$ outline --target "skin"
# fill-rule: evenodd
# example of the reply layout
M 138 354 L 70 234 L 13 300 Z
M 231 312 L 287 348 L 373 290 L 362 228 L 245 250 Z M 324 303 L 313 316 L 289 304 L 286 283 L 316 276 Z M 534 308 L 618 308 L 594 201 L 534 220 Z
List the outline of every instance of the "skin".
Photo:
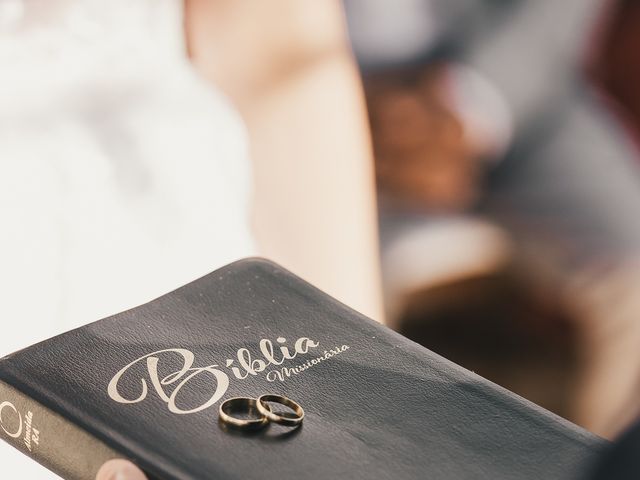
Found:
M 114 459 L 116 460 L 111 460 L 105 463 L 99 471 L 96 477 L 96 480 L 147 480 L 147 479 L 143 472 L 131 462 L 120 459 Z
M 276 261 L 350 306 L 382 322 L 373 165 L 365 103 L 360 80 L 350 52 L 339 1 L 277 0 L 273 2 L 237 2 L 230 0 L 186 0 L 187 43 L 192 62 L 201 74 L 224 91 L 238 108 L 249 131 L 254 172 L 253 227 L 261 255 Z
M 229 0 L 185 0 L 185 30 L 189 54 L 196 71 L 223 91 L 237 107 L 248 129 L 254 173 L 253 226 L 260 254 L 276 261 L 357 310 L 383 322 L 379 270 L 373 165 L 364 99 L 357 71 L 348 45 L 339 1 L 277 0 L 270 2 L 240 2 Z M 146 480 L 143 472 L 127 460 L 113 460 L 105 463 L 95 480 Z

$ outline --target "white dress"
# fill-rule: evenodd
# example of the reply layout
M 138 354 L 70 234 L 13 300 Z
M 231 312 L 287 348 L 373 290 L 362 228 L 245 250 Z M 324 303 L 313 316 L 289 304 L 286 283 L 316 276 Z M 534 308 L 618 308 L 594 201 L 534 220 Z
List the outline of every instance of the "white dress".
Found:
M 0 356 L 60 332 L 146 302 L 234 260 L 255 253 L 249 226 L 250 170 L 246 132 L 238 116 L 224 97 L 196 75 L 186 59 L 182 28 L 182 3 L 176 0 L 0 0 L 0 284 Z M 0 463 L 3 477 L 31 479 L 57 478 L 0 441 Z

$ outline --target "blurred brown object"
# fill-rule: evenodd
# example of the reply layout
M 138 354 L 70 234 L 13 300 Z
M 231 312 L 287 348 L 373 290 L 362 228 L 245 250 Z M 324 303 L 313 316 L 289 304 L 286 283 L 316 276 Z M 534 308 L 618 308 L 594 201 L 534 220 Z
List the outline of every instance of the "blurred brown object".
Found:
M 553 267 L 549 259 L 522 249 L 509 262 L 491 272 L 460 277 L 414 289 L 405 296 L 397 329 L 411 339 L 492 381 L 606 438 L 615 438 L 640 415 L 640 299 L 640 259 L 602 262 L 569 274 Z
M 468 207 L 478 195 L 479 167 L 473 147 L 466 142 L 462 124 L 447 103 L 447 67 L 437 65 L 422 69 L 396 70 L 379 74 L 374 74 L 365 79 L 365 89 L 373 140 L 377 183 L 383 205 L 413 210 L 454 211 Z
M 529 267 L 517 266 L 513 263 L 492 273 L 464 278 L 414 291 L 407 299 L 405 312 L 398 327 L 400 332 L 428 348 L 496 383 L 566 418 L 573 419 L 573 405 L 576 389 L 576 379 L 579 366 L 578 329 L 570 305 L 565 304 L 552 282 L 533 281 Z

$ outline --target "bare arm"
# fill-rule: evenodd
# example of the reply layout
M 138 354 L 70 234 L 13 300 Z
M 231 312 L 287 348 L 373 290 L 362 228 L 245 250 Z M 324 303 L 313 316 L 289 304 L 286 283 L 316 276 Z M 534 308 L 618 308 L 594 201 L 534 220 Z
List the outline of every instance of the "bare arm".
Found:
M 344 33 L 342 13 L 338 1 L 280 0 L 269 2 L 251 2 L 187 0 L 186 19 L 189 49 L 196 67 L 225 91 L 238 106 L 249 129 L 255 174 L 254 227 L 261 254 L 277 261 L 356 309 L 382 321 L 379 276 L 373 169 L 364 103 L 360 84 Z

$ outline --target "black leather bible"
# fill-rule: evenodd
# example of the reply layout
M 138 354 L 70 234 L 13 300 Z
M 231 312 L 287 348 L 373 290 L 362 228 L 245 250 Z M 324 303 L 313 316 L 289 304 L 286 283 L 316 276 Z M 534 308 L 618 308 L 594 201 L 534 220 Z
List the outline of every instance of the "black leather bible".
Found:
M 110 457 L 130 458 L 153 479 L 172 480 L 233 479 L 478 479 L 580 479 L 606 442 L 433 353 L 356 312 L 271 262 L 248 258 L 232 264 L 149 303 L 39 343 L 0 360 L 0 437 L 66 479 L 92 479 L 100 465 Z M 257 397 L 266 393 L 284 394 L 300 403 L 307 413 L 301 428 L 290 428 L 274 425 L 258 431 L 246 432 L 226 428 L 218 422 L 218 406 L 226 399 L 237 396 Z

